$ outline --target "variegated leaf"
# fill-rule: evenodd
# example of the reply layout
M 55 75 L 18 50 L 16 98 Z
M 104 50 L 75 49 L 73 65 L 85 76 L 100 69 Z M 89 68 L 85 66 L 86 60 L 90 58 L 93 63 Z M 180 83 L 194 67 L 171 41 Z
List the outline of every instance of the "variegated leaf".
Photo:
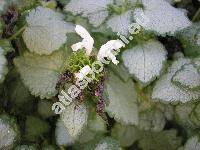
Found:
M 146 30 L 153 31 L 159 34 L 160 35 L 164 35 L 167 33 L 172 34 L 172 36 L 175 32 L 185 28 L 191 25 L 191 23 L 187 17 L 186 18 L 185 12 L 176 8 L 172 7 L 169 3 L 164 0 L 142 0 L 142 4 L 144 5 L 144 10 L 143 10 L 140 8 L 135 10 L 134 14 L 135 18 L 139 18 L 135 20 L 138 23 L 146 29 Z M 145 18 L 145 20 L 142 19 Z M 140 17 L 142 16 L 143 18 Z
M 89 22 L 95 27 L 97 27 L 103 23 L 108 16 L 107 6 L 113 3 L 113 0 L 95 0 L 97 1 L 91 0 L 75 0 L 77 1 L 71 0 L 65 7 L 65 11 L 68 11 L 73 13 L 73 15 L 82 15 L 84 17 L 88 18 Z
M 182 67 L 182 68 L 175 73 L 175 74 L 172 78 L 173 82 L 178 86 L 179 86 L 184 89 L 195 90 L 195 89 L 199 89 L 200 87 L 200 74 L 197 69 L 197 68 L 194 67 L 193 64 L 187 64 L 183 66 Z
M 94 150 L 121 150 L 120 146 L 118 142 L 119 141 L 115 141 L 117 140 L 110 138 L 112 137 L 107 137 L 103 139 L 99 142 Z
M 128 11 L 120 15 L 114 15 L 108 20 L 106 24 L 107 24 L 107 27 L 112 29 L 113 32 L 119 33 L 123 35 L 127 35 L 125 36 L 129 35 L 129 28 L 133 20 L 132 13 L 131 9 L 130 11 Z
M 42 56 L 27 52 L 22 56 L 15 58 L 14 63 L 18 69 L 18 70 L 25 85 L 30 90 L 33 95 L 38 96 L 43 99 L 44 98 L 51 98 L 51 97 L 56 95 L 57 94 L 56 85 L 59 79 L 59 76 L 62 72 L 64 68 L 64 64 L 67 58 L 67 52 L 65 51 L 57 51 L 48 56 L 42 55 Z
M 157 77 L 160 75 L 162 69 L 163 69 L 166 59 L 166 55 L 167 53 L 163 45 L 157 41 L 155 41 L 151 40 L 141 45 L 138 45 L 130 49 L 123 52 L 122 57 L 124 64 L 128 69 L 130 74 L 131 74 L 144 85 L 147 85 Z
M 88 115 L 88 111 L 85 105 L 86 104 L 76 105 L 73 102 L 70 106 L 66 107 L 66 108 L 62 113 L 61 118 L 64 123 L 65 127 L 67 128 L 70 135 L 73 139 L 77 139 L 77 138 L 81 133 L 83 129 L 87 124 Z
M 137 99 L 137 95 L 135 90 L 134 83 L 133 83 L 130 78 L 127 82 L 124 82 L 117 77 L 117 76 L 110 72 L 108 80 L 106 84 L 105 93 L 107 93 L 109 102 L 105 109 L 107 113 L 108 113 L 110 117 L 114 117 L 115 120 L 121 123 L 128 125 L 133 125 L 138 124 L 138 116 Z
M 68 146 L 72 145 L 75 141 L 74 140 L 70 135 L 68 130 L 65 126 L 63 121 L 59 120 L 58 120 L 56 125 L 55 134 L 56 141 L 57 145 L 61 145 Z
M 159 100 L 163 102 L 182 102 L 184 103 L 192 100 L 196 100 L 200 98 L 200 94 L 198 91 L 194 91 L 184 90 L 180 88 L 173 83 L 172 82 L 172 78 L 175 73 L 184 65 L 190 63 L 190 60 L 182 58 L 178 59 L 180 60 L 175 61 L 169 69 L 167 74 L 163 75 L 156 84 L 153 90 L 152 97 L 152 99 L 157 100 Z
M 4 55 L 4 51 L 0 46 L 0 83 L 4 80 L 5 76 L 6 75 L 8 71 L 7 66 L 7 61 L 5 56 Z
M 40 54 L 45 54 L 50 55 L 53 51 L 57 50 L 66 42 L 67 38 L 66 34 L 70 32 L 73 32 L 74 28 L 72 24 L 71 23 L 67 23 L 63 21 L 63 17 L 61 14 L 57 13 L 50 9 L 41 7 L 37 7 L 36 9 L 32 10 L 29 14 L 26 19 L 28 26 L 23 33 L 23 38 L 26 44 L 26 45 L 31 52 L 34 52 Z

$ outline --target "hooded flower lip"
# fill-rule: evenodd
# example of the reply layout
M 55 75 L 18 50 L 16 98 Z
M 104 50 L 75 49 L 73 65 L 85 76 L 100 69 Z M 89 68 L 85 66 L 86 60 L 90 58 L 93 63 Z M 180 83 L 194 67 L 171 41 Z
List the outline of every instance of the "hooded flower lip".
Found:
M 91 71 L 92 70 L 89 65 L 87 65 L 83 67 L 79 72 L 80 73 L 75 73 L 75 77 L 79 79 L 79 80 L 83 80 L 84 77 L 88 75 Z
M 90 35 L 86 29 L 80 25 L 76 25 L 75 29 L 76 33 L 80 35 L 83 39 L 82 41 L 72 45 L 71 47 L 73 51 L 77 51 L 83 48 L 85 48 L 86 52 L 87 55 L 91 55 L 89 54 L 91 53 L 93 48 L 94 40 Z
M 124 43 L 122 41 L 118 40 L 111 40 L 106 43 L 107 44 L 102 45 L 98 53 L 97 58 L 98 61 L 102 61 L 105 57 L 112 60 L 112 61 L 116 66 L 119 62 L 116 58 L 114 53 L 113 50 L 117 50 L 121 48 L 122 47 L 124 47 Z M 86 29 L 80 25 L 76 25 L 75 29 L 76 33 L 80 35 L 83 39 L 82 41 L 72 45 L 71 47 L 73 51 L 77 51 L 84 48 L 85 52 L 86 50 L 86 55 L 88 55 L 88 57 L 91 53 L 93 48 L 94 40 L 90 35 Z M 89 70 L 88 65 L 88 67 L 84 66 L 87 67 L 85 68 Z M 82 76 L 79 77 L 82 78 Z
M 116 66 L 119 62 L 116 58 L 114 52 L 113 54 L 113 50 L 117 50 L 124 46 L 125 45 L 121 42 L 123 41 L 117 40 L 111 40 L 106 43 L 107 44 L 102 45 L 97 56 L 97 58 L 100 62 L 101 61 L 106 57 L 112 60 L 112 61 Z
M 97 60 L 99 61 L 103 61 L 105 57 L 106 58 L 110 59 L 116 66 L 119 62 L 116 58 L 117 50 L 125 46 L 123 42 L 119 40 L 111 40 L 106 43 L 107 44 L 102 45 L 97 55 Z M 92 52 L 94 41 L 93 39 L 85 28 L 79 25 L 76 25 L 75 31 L 83 38 L 82 42 L 77 42 L 79 43 L 74 44 L 71 46 L 72 50 L 76 52 L 77 51 L 83 48 L 85 49 L 87 55 L 90 55 L 91 51 Z M 87 76 L 92 70 L 90 66 L 88 65 L 87 65 L 80 69 L 78 73 L 75 73 L 75 77 L 80 80 L 83 80 L 85 76 Z

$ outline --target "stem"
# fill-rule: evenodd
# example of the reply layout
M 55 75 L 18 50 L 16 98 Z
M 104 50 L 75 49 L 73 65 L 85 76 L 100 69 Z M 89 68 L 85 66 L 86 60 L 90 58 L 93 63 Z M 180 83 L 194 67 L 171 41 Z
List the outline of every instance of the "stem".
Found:
M 140 83 L 136 83 L 136 90 L 140 97 L 143 102 L 148 102 L 149 100 L 147 96 L 145 94 L 142 88 L 139 84 Z
M 10 40 L 10 41 L 14 39 L 22 33 L 20 32 L 23 32 L 25 30 L 26 26 L 25 24 L 23 27 L 19 29 L 16 33 L 9 38 L 7 39 Z
M 64 150 L 66 149 L 62 146 L 60 146 L 60 150 Z
M 193 22 L 197 19 L 200 14 L 200 7 L 195 14 L 192 19 Z

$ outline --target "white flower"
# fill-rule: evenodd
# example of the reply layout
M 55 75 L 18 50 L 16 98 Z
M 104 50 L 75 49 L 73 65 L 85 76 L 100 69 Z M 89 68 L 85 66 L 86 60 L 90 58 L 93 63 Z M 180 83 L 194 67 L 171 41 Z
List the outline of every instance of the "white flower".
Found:
M 117 50 L 125 45 L 121 42 L 123 41 L 117 40 L 111 40 L 106 43 L 107 44 L 102 45 L 97 56 L 97 59 L 100 61 L 106 57 L 109 59 L 111 59 L 113 63 L 117 65 L 119 62 L 120 61 L 116 60 L 116 58 L 113 52 L 113 50 Z
M 78 80 L 83 80 L 84 77 L 90 73 L 92 69 L 90 68 L 91 67 L 87 65 L 83 67 L 79 72 L 80 73 L 75 73 L 76 78 L 80 79 Z
M 85 48 L 87 56 L 88 54 L 89 56 L 91 52 L 93 47 L 94 41 L 93 39 L 85 28 L 79 25 L 76 25 L 75 31 L 83 38 L 82 42 L 78 42 L 78 43 L 72 45 L 71 47 L 73 51 L 77 51 L 83 48 Z

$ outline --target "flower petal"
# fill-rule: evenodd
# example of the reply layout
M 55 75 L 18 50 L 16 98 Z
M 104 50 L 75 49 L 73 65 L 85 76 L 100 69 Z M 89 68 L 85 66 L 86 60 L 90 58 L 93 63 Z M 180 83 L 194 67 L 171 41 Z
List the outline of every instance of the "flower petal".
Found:
M 73 51 L 76 51 L 80 49 L 85 48 L 87 56 L 88 54 L 89 56 L 92 51 L 94 42 L 94 41 L 93 39 L 85 28 L 79 25 L 76 25 L 75 31 L 83 38 L 82 42 L 78 42 L 78 43 L 72 45 L 71 47 Z

